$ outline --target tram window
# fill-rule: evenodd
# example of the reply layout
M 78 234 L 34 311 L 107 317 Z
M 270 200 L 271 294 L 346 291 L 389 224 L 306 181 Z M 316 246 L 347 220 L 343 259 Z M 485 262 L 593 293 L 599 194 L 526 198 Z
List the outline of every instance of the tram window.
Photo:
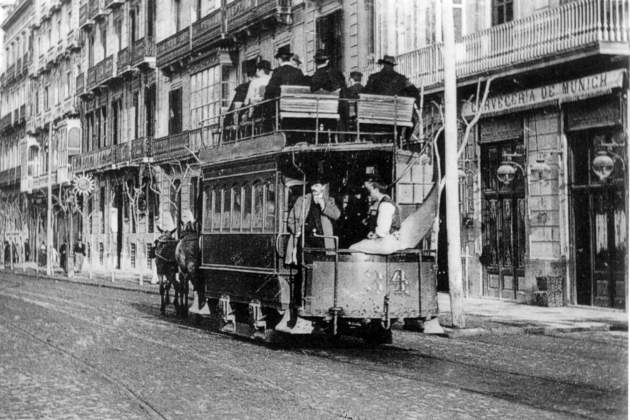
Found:
M 206 188 L 204 193 L 205 199 L 204 209 L 203 228 L 204 231 L 211 231 L 211 225 L 213 217 L 212 216 L 213 205 L 212 200 L 214 192 L 210 188 Z
M 258 183 L 253 185 L 254 197 L 254 204 L 253 227 L 252 225 L 254 231 L 262 231 L 263 225 L 263 217 L 264 195 L 264 189 L 262 184 Z
M 265 224 L 264 229 L 268 232 L 274 232 L 275 212 L 275 183 L 267 183 L 265 188 L 266 192 L 266 207 Z
M 219 231 L 221 226 L 221 217 L 222 209 L 221 205 L 222 197 L 222 190 L 215 190 L 214 193 L 213 205 L 212 226 L 213 231 Z
M 245 231 L 249 231 L 251 228 L 251 223 L 252 201 L 252 194 L 250 185 L 246 185 L 243 189 L 243 207 L 242 230 Z
M 236 231 L 240 231 L 241 225 L 241 186 L 233 186 L 233 198 L 232 221 L 232 230 Z
M 223 209 L 222 226 L 222 230 L 228 232 L 230 231 L 231 213 L 231 189 L 225 189 L 223 192 Z

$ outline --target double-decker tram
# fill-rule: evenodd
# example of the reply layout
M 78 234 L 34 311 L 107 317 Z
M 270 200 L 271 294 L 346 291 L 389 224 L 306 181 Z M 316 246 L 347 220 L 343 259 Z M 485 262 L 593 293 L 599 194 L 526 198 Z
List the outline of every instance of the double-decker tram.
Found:
M 343 100 L 336 94 L 314 94 L 300 87 L 283 86 L 280 98 L 230 112 L 204 126 L 204 136 L 213 140 L 200 155 L 203 174 L 203 216 L 200 240 L 201 256 L 201 274 L 210 311 L 222 324 L 222 329 L 236 334 L 269 338 L 274 331 L 292 334 L 356 335 L 374 343 L 391 341 L 391 325 L 396 322 L 431 318 L 438 313 L 432 232 L 437 205 L 431 144 L 413 140 L 409 134 L 419 122 L 414 115 L 414 100 L 410 98 L 363 95 L 358 99 Z M 377 174 L 388 187 L 388 193 L 397 206 L 402 222 L 396 247 L 379 251 L 378 247 L 360 248 L 352 243 L 366 238 L 367 228 L 360 214 L 367 214 L 370 205 L 362 188 L 365 177 Z M 334 199 L 341 216 L 332 222 L 332 232 L 322 236 L 322 247 L 305 244 L 304 223 L 296 233 L 287 230 L 288 217 L 297 199 L 310 193 L 310 184 L 322 178 L 326 179 L 327 195 Z

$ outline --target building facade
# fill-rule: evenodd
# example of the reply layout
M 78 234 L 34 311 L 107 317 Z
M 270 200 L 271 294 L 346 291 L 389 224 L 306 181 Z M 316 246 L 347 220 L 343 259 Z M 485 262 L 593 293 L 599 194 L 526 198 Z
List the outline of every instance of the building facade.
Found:
M 469 294 L 533 303 L 537 300 L 557 305 L 572 304 L 627 308 L 628 273 L 627 246 L 628 183 L 627 170 L 628 123 L 629 2 L 605 1 L 518 2 L 494 1 L 487 4 L 488 27 L 462 37 L 456 45 L 458 88 L 462 116 L 470 122 L 477 113 L 480 118 L 473 130 L 460 161 L 462 238 L 465 285 Z M 442 85 L 442 44 L 432 44 L 402 57 L 402 68 L 408 69 L 417 84 L 425 87 L 428 97 L 440 102 Z M 474 98 L 482 96 L 486 83 L 490 83 L 488 100 L 481 105 Z M 441 272 L 448 264 L 442 257 Z

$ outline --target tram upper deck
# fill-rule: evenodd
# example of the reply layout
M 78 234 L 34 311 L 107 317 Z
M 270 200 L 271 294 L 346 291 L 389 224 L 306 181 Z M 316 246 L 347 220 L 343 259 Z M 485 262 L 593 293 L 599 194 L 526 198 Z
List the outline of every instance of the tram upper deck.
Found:
M 205 147 L 200 156 L 201 161 L 207 164 L 260 156 L 293 149 L 325 148 L 329 150 L 336 148 L 343 150 L 380 149 L 396 146 L 400 148 L 413 144 L 412 132 L 418 121 L 415 110 L 415 99 L 404 97 L 361 94 L 358 99 L 340 98 L 338 92 L 321 92 L 311 93 L 309 88 L 304 86 L 282 86 L 281 97 L 242 107 L 204 121 L 201 133 Z

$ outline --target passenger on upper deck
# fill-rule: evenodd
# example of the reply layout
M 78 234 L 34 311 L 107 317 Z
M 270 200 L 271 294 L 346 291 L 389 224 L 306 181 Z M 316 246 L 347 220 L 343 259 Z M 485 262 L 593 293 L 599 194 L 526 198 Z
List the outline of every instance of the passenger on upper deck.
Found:
M 378 253 L 387 254 L 392 253 L 402 248 L 399 238 L 399 232 L 401 225 L 401 220 L 399 210 L 394 201 L 386 194 L 387 186 L 381 181 L 373 177 L 368 177 L 364 183 L 364 187 L 368 192 L 370 198 L 373 204 L 370 208 L 367 223 L 370 230 L 366 239 L 350 246 L 350 249 L 357 250 L 367 253 Z
M 310 84 L 311 93 L 320 90 L 324 90 L 330 92 L 340 89 L 345 90 L 346 86 L 345 79 L 342 73 L 331 67 L 329 58 L 325 51 L 321 50 L 318 50 L 314 58 L 317 68 L 311 79 Z
M 346 90 L 345 97 L 352 99 L 359 99 L 359 94 L 363 92 L 365 88 L 361 83 L 363 75 L 360 71 L 351 71 L 349 80 L 350 82 Z
M 328 183 L 322 179 L 311 182 L 310 193 L 298 198 L 289 213 L 287 223 L 288 230 L 291 235 L 287 244 L 285 264 L 298 264 L 298 250 L 302 229 L 304 230 L 304 243 L 306 247 L 314 247 L 319 248 L 334 249 L 334 242 L 332 238 L 317 238 L 314 234 L 330 236 L 333 235 L 333 222 L 337 220 L 340 216 L 340 211 L 333 198 L 328 195 Z
M 251 79 L 244 102 L 244 106 L 252 105 L 262 101 L 265 94 L 266 88 L 270 80 L 271 65 L 269 61 L 265 60 L 262 60 L 256 64 L 256 75 Z
M 280 96 L 281 90 L 281 86 L 286 85 L 304 85 L 304 76 L 301 70 L 295 67 L 291 63 L 291 57 L 294 55 L 287 49 L 280 48 L 275 57 L 279 60 L 280 64 L 277 68 L 273 70 L 271 77 L 265 91 L 264 99 L 272 99 Z
M 381 59 L 379 59 L 377 63 L 383 66 L 380 71 L 369 76 L 368 81 L 363 92 L 367 94 L 387 95 L 391 96 L 395 95 L 409 97 L 418 98 L 419 92 L 417 88 L 410 82 L 408 78 L 394 70 L 394 66 L 398 64 L 393 56 L 386 55 Z

